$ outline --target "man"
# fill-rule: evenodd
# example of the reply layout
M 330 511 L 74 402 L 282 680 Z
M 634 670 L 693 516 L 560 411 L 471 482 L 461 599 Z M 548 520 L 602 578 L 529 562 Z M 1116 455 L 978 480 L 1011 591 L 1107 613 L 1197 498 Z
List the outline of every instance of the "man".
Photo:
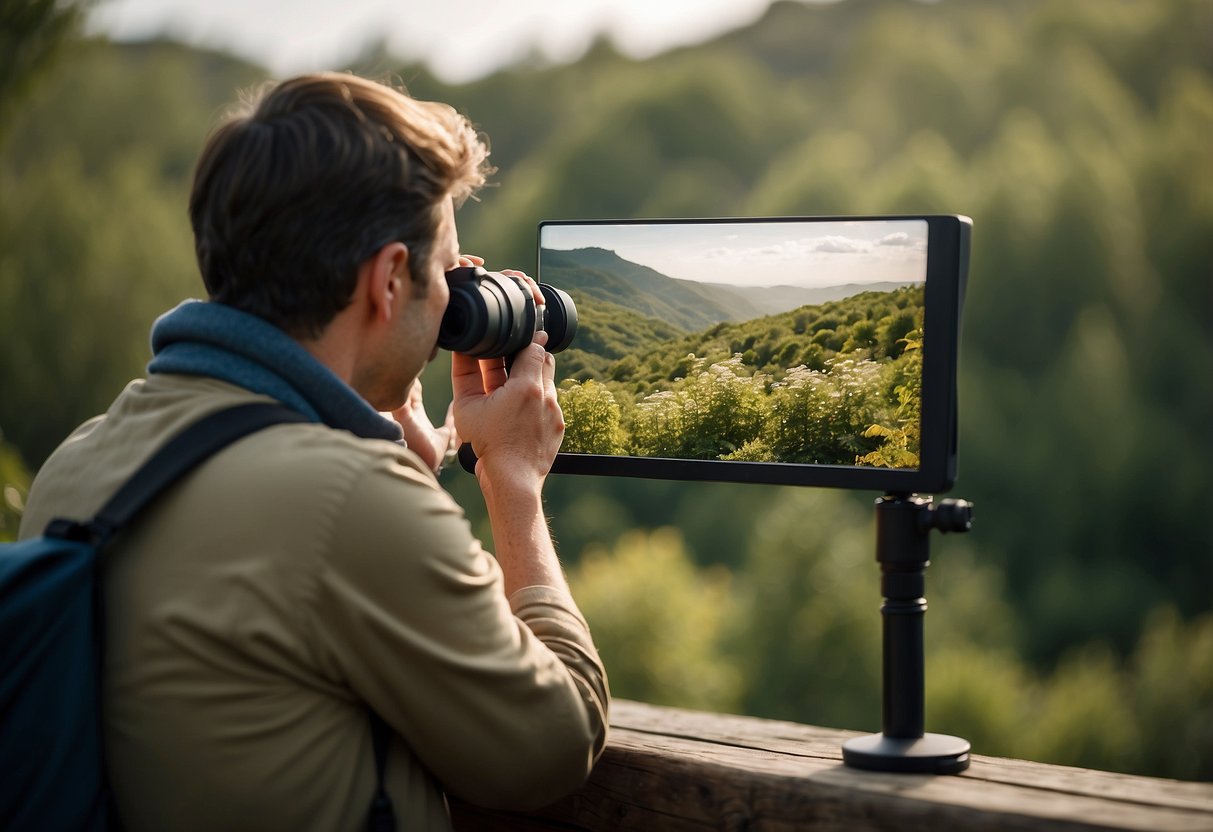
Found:
M 605 742 L 608 695 L 602 664 L 560 571 L 539 495 L 564 430 L 543 333 L 516 357 L 507 380 L 503 362 L 453 356 L 453 421 L 435 429 L 424 416 L 417 376 L 431 357 L 448 296 L 445 271 L 481 260 L 460 256 L 453 209 L 485 181 L 487 150 L 455 111 L 346 74 L 320 74 L 279 83 L 213 133 L 199 159 L 190 205 L 198 259 L 210 300 L 186 302 L 156 321 L 148 377 L 131 383 L 105 414 L 84 424 L 49 458 L 32 487 L 20 535 L 36 536 L 53 516 L 89 517 L 160 444 L 203 415 L 249 400 L 278 399 L 315 421 L 267 428 L 222 451 L 167 494 L 106 554 L 104 577 L 106 644 L 104 684 L 108 768 L 120 817 L 129 830 L 328 830 L 362 828 L 377 780 L 368 712 L 377 713 L 392 729 L 386 780 L 401 830 L 449 827 L 445 794 L 489 807 L 528 808 L 551 802 L 581 784 Z M 434 478 L 456 430 L 478 453 L 477 475 L 492 523 L 496 558 L 481 549 L 462 513 Z

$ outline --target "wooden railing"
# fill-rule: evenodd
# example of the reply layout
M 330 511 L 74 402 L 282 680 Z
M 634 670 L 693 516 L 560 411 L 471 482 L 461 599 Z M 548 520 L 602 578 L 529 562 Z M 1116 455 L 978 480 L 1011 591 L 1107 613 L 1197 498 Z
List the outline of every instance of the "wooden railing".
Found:
M 1144 832 L 1213 831 L 1213 784 L 1164 780 L 975 755 L 969 769 L 960 775 L 942 776 L 864 772 L 842 765 L 840 744 L 857 733 L 769 720 L 695 712 L 617 700 L 612 703 L 611 734 L 607 748 L 584 788 L 544 810 L 523 814 L 491 812 L 452 802 L 456 830 L 710 830 L 931 830 L 1140 830 Z

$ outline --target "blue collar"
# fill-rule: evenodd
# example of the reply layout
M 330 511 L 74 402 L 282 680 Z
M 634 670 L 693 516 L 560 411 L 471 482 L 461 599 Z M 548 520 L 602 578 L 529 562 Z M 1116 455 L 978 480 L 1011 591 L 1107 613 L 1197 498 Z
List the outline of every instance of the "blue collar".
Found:
M 147 372 L 213 377 L 273 398 L 315 420 L 362 437 L 399 441 L 403 435 L 398 424 L 383 417 L 349 386 L 283 331 L 254 315 L 214 302 L 187 300 L 158 318 L 151 329 L 153 359 L 147 367 Z

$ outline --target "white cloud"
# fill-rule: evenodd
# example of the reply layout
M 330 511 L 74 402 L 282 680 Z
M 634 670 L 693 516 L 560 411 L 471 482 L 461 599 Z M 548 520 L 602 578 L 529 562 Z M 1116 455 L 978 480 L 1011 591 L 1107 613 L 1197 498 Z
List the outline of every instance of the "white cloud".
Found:
M 869 245 L 867 241 L 850 238 L 839 235 L 832 235 L 818 238 L 812 246 L 812 250 L 817 252 L 850 254 L 855 253 L 863 253 L 869 251 Z
M 909 236 L 906 232 L 899 231 L 887 235 L 879 240 L 877 244 L 881 246 L 907 247 L 915 245 L 916 241 Z
M 558 63 L 576 60 L 597 37 L 607 35 L 626 54 L 639 58 L 706 39 L 760 18 L 770 0 L 514 0 L 450 0 L 410 3 L 391 0 L 260 0 L 110 0 L 95 5 L 88 14 L 88 30 L 119 40 L 139 39 L 163 33 L 185 42 L 230 51 L 268 67 L 277 77 L 319 69 L 341 69 L 367 42 L 382 39 L 405 60 L 420 60 L 449 82 L 467 82 L 534 54 Z

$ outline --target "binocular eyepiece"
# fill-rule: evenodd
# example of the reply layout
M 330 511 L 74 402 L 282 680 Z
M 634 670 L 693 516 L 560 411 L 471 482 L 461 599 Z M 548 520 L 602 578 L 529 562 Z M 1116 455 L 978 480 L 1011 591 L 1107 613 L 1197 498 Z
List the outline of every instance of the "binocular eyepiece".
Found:
M 541 329 L 548 333 L 547 351 L 553 353 L 567 349 L 577 330 L 577 310 L 568 293 L 546 284 L 538 284 L 546 303 L 538 306 L 528 285 L 520 279 L 478 267 L 460 267 L 445 273 L 450 289 L 450 299 L 441 324 L 438 339 L 438 347 L 478 358 L 512 357 L 532 341 L 535 333 Z

